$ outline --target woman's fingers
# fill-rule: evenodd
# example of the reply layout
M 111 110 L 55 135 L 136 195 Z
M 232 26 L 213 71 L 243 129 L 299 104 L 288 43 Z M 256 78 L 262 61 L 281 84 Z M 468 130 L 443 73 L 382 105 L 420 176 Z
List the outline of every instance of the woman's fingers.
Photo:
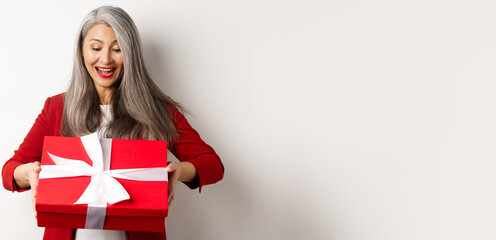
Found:
M 168 173 L 168 204 L 170 207 L 173 201 L 174 201 L 174 197 L 175 189 L 178 179 L 179 171 L 178 172 L 179 164 L 180 163 L 170 162 L 169 162 L 167 167 L 166 169 Z
M 177 182 L 177 178 L 171 177 L 173 178 L 169 178 L 168 195 L 169 193 L 168 200 L 168 205 L 170 206 L 172 203 L 174 199 L 175 189 Z M 176 175 L 175 173 L 174 175 Z
M 33 171 L 37 174 L 37 177 L 40 171 L 41 171 L 41 167 L 40 162 L 34 162 L 34 167 Z
M 36 201 L 37 189 L 39 178 L 39 174 L 41 170 L 40 163 L 41 162 L 34 162 L 30 172 L 29 173 L 29 182 L 31 187 L 32 197 L 32 204 L 34 212 L 35 218 L 37 217 L 37 212 L 35 207 Z
M 169 173 L 174 172 L 176 170 L 177 166 L 178 163 L 172 162 L 168 162 L 168 164 L 166 168 L 166 171 Z
M 28 175 L 30 186 L 31 188 L 33 193 L 36 193 L 38 183 L 39 179 L 39 174 L 41 170 L 40 163 L 41 162 L 34 162 L 32 168 L 31 166 L 31 171 L 29 171 L 29 177 Z

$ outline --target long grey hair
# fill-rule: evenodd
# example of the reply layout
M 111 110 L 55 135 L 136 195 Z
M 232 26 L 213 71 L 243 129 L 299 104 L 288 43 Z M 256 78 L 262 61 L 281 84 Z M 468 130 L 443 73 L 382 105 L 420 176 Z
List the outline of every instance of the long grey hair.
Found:
M 76 47 L 73 71 L 70 85 L 65 95 L 64 102 L 62 136 L 83 136 L 96 131 L 100 126 L 102 115 L 100 108 L 100 100 L 91 77 L 84 64 L 82 49 L 84 39 L 89 29 L 98 24 L 105 23 L 113 29 L 123 56 L 124 64 L 123 76 L 115 88 L 112 98 L 113 119 L 107 126 L 105 135 L 109 138 L 158 140 L 173 140 L 178 134 L 173 122 L 172 109 L 180 108 L 179 104 L 161 91 L 151 78 L 145 66 L 139 33 L 132 19 L 123 9 L 117 7 L 103 6 L 92 11 L 85 17 L 79 29 Z

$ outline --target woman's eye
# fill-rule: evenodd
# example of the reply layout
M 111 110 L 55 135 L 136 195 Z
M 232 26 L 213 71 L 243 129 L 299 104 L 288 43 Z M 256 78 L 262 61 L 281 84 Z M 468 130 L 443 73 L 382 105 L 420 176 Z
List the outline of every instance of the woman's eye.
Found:
M 113 49 L 114 52 L 121 52 L 121 49 Z
M 92 48 L 92 50 L 97 51 L 101 50 L 99 49 L 101 48 Z

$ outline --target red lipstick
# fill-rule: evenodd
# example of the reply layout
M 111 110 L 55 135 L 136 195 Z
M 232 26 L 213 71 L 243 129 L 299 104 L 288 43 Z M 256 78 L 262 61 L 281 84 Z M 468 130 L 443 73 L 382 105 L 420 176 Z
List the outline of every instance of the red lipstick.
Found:
M 100 77 L 105 78 L 109 78 L 113 76 L 115 72 L 116 68 L 112 68 L 100 67 L 95 67 L 95 69 Z M 110 72 L 109 70 L 110 74 L 106 74 L 102 73 L 103 72 L 98 69 L 100 69 L 104 70 L 103 69 L 107 70 L 105 69 L 109 69 L 111 70 Z M 106 72 L 107 72 L 107 71 L 103 71 Z

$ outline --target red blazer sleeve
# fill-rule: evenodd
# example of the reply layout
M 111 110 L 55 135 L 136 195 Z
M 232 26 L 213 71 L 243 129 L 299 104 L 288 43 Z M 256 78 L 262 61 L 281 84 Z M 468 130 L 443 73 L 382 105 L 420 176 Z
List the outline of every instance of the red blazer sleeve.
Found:
M 62 96 L 60 93 L 59 95 L 49 98 L 45 102 L 44 108 L 38 116 L 29 132 L 20 146 L 18 150 L 14 151 L 14 156 L 5 163 L 2 170 L 2 179 L 4 187 L 8 190 L 13 191 L 24 191 L 29 189 L 19 189 L 16 185 L 13 177 L 15 168 L 20 165 L 41 160 L 44 137 L 50 135 L 60 135 L 60 128 L 61 116 L 63 109 Z
M 197 131 L 192 128 L 182 113 L 177 108 L 173 108 L 171 112 L 175 122 L 175 126 L 179 134 L 179 138 L 172 142 L 169 148 L 170 150 L 179 161 L 186 161 L 192 163 L 195 167 L 197 172 L 197 176 L 193 182 L 184 184 L 193 189 L 197 187 L 201 191 L 202 186 L 215 183 L 219 181 L 223 178 L 224 171 L 224 167 L 219 157 L 212 147 L 211 147 L 203 141 Z

